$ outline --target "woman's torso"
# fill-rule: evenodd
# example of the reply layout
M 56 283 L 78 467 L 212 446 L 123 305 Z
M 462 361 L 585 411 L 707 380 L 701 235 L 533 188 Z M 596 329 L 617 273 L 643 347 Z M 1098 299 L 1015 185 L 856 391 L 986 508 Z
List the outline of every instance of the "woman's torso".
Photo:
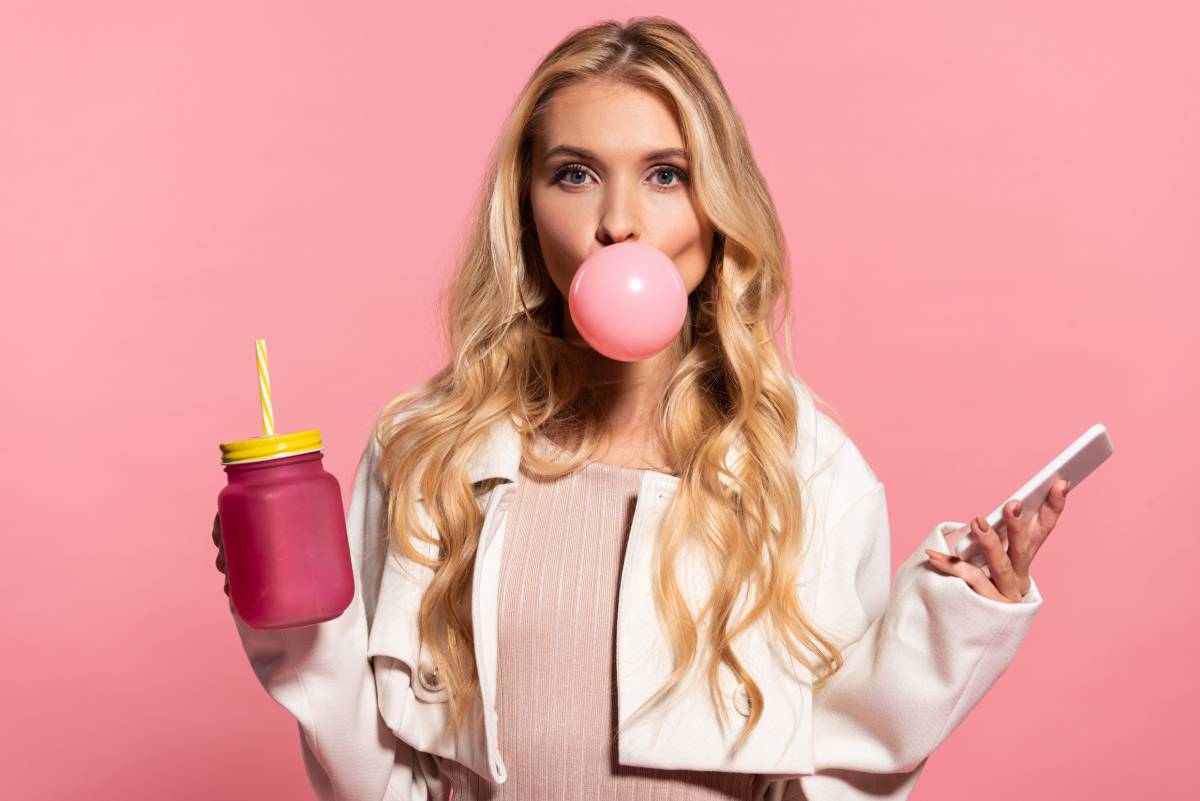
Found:
M 616 606 L 624 546 L 644 469 L 594 461 L 575 473 L 553 480 L 541 480 L 522 467 L 501 559 L 499 602 L 497 705 L 500 747 L 509 769 L 506 783 L 498 785 L 481 779 L 462 765 L 447 760 L 442 763 L 455 801 L 514 799 L 583 799 L 653 798 L 657 801 L 707 801 L 711 799 L 750 799 L 754 775 L 690 770 L 664 770 L 618 765 L 616 755 L 616 692 L 613 656 Z

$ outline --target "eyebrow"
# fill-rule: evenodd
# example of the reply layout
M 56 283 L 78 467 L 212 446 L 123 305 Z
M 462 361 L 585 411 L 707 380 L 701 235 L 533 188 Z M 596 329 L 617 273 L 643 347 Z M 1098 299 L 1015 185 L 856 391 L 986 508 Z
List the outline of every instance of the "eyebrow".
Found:
M 595 154 L 585 149 L 567 145 L 559 145 L 549 150 L 544 157 L 543 163 L 558 155 L 567 155 L 579 158 L 599 160 Z M 679 148 L 666 148 L 645 153 L 642 160 L 646 162 L 675 157 L 686 160 L 688 156 L 686 150 Z

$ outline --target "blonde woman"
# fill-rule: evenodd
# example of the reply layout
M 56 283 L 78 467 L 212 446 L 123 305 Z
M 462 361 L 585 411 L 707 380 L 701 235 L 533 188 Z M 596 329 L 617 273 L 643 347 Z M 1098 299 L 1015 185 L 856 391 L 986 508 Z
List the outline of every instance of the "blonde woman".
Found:
M 1041 509 L 1006 518 L 1012 533 L 1007 553 L 993 532 L 976 530 L 989 549 L 989 572 L 943 557 L 930 561 L 923 548 L 945 554 L 967 526 L 939 523 L 892 580 L 885 489 L 855 445 L 788 368 L 776 338 L 776 312 L 790 309 L 788 269 L 780 223 L 740 119 L 708 58 L 682 27 L 660 17 L 579 29 L 550 51 L 524 87 L 501 136 L 470 237 L 454 275 L 447 314 L 452 360 L 429 381 L 394 398 L 382 411 L 358 465 L 347 518 L 357 591 L 344 615 L 325 623 L 278 631 L 255 631 L 233 614 L 254 672 L 268 693 L 298 720 L 304 764 L 318 798 L 351 801 L 634 799 L 903 799 L 909 795 L 929 757 L 1006 669 L 1043 602 L 1028 567 L 1065 505 L 1060 485 Z M 573 325 L 563 297 L 580 262 L 603 247 L 628 240 L 650 244 L 672 258 L 690 292 L 687 320 L 673 344 L 644 362 L 613 362 L 590 348 Z

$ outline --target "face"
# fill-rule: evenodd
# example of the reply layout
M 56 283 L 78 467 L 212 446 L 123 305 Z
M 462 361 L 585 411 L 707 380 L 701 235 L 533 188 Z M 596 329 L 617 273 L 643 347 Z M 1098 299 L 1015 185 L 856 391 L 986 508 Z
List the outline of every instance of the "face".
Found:
M 540 250 L 554 284 L 565 298 L 580 262 L 607 245 L 633 240 L 658 248 L 675 263 L 689 294 L 699 285 L 709 267 L 714 229 L 695 204 L 686 154 L 655 153 L 684 147 L 681 133 L 667 105 L 649 92 L 622 84 L 591 82 L 561 90 L 549 103 L 545 134 L 534 139 L 531 184 L 531 204 Z M 564 304 L 563 336 L 581 342 Z

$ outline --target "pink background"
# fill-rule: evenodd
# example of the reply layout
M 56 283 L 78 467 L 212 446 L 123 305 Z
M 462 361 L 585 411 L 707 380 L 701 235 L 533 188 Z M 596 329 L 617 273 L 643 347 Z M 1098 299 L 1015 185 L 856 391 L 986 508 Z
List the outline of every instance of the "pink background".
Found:
M 223 475 L 217 442 L 259 434 L 252 341 L 267 338 L 279 430 L 320 427 L 344 497 L 374 414 L 389 397 L 429 375 L 446 357 L 433 309 L 501 121 L 536 61 L 569 30 L 602 18 L 661 13 L 683 22 L 709 51 L 741 112 L 786 227 L 796 280 L 798 370 L 834 405 L 888 488 L 897 565 L 937 521 L 986 512 L 1091 423 L 1108 425 L 1117 454 L 1072 496 L 1059 528 L 1033 566 L 1046 604 L 1018 659 L 981 705 L 933 756 L 914 798 L 1194 798 L 1188 779 L 1197 707 L 1195 473 L 1200 217 L 1200 73 L 1195 5 L 1076 2 L 781 4 L 722 3 L 484 4 L 433 11 L 409 4 L 7 2 L 0 16 L 0 252 L 7 288 L 0 296 L 6 430 L 3 702 L 6 797 L 26 799 L 273 799 L 309 797 L 294 722 L 257 686 L 230 620 L 209 532 Z

